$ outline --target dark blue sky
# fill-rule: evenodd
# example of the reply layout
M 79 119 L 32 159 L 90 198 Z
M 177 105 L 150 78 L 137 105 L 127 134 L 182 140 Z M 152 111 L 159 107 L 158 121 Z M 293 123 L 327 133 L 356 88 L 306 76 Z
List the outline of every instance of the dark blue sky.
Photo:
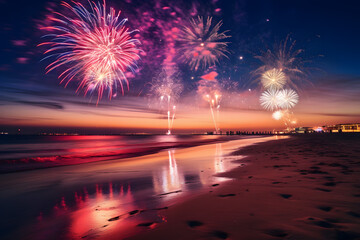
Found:
M 360 13 L 360 5 L 355 1 L 319 1 L 301 0 L 296 1 L 284 0 L 250 0 L 246 1 L 224 0 L 199 0 L 195 5 L 199 14 L 213 16 L 216 21 L 223 20 L 224 24 L 221 30 L 229 30 L 229 59 L 223 59 L 217 67 L 219 77 L 229 79 L 236 83 L 240 91 L 248 88 L 251 81 L 249 73 L 258 67 L 260 63 L 253 57 L 283 40 L 290 34 L 291 40 L 296 40 L 296 48 L 304 49 L 303 59 L 309 61 L 308 65 L 312 70 L 310 81 L 321 86 L 327 90 L 316 89 L 320 92 L 328 92 L 330 96 L 335 88 L 342 95 L 354 96 L 348 100 L 353 103 L 352 107 L 348 108 L 346 114 L 359 114 L 357 105 L 359 101 L 357 96 L 360 91 Z M 16 118 L 12 111 L 13 106 L 34 107 L 66 112 L 72 106 L 88 106 L 89 99 L 74 94 L 75 85 L 65 89 L 59 85 L 56 72 L 45 75 L 45 67 L 48 63 L 41 62 L 43 49 L 35 46 L 42 42 L 41 37 L 44 33 L 37 27 L 45 18 L 46 14 L 50 13 L 49 7 L 57 9 L 61 1 L 50 1 L 0 0 L 0 105 L 11 117 L 4 116 L 0 117 L 0 126 L 5 126 L 13 119 L 20 121 L 23 116 Z M 141 71 L 131 83 L 130 91 L 124 94 L 129 97 L 137 96 L 158 71 L 154 66 L 144 66 L 152 61 L 145 58 L 139 64 Z M 144 9 L 152 11 L 150 1 L 142 0 L 108 0 L 107 4 L 122 10 L 122 17 L 128 17 L 131 25 L 135 12 Z M 195 85 L 190 77 L 195 75 L 195 79 L 204 74 L 191 71 L 185 66 L 180 66 L 184 83 L 193 91 Z M 170 1 L 152 0 L 152 2 L 161 2 L 162 6 L 171 5 L 183 9 L 183 16 L 187 16 L 191 1 Z M 146 106 L 130 106 L 141 111 L 146 111 Z M 114 102 L 108 102 L 105 98 L 103 106 L 118 104 Z M 100 104 L 94 111 L 102 108 Z M 126 103 L 125 99 L 119 103 Z M 244 57 L 241 61 L 240 56 Z
M 226 1 L 217 1 L 216 5 L 222 9 L 221 15 L 215 17 L 224 21 L 224 29 L 229 29 L 232 37 L 230 49 L 234 58 L 243 53 L 258 53 L 265 44 L 270 45 L 285 38 L 288 33 L 297 41 L 297 47 L 306 49 L 306 55 L 312 59 L 315 64 L 328 73 L 360 75 L 360 49 L 359 45 L 360 39 L 360 17 L 359 12 L 360 8 L 356 1 L 286 1 L 282 0 L 264 1 L 255 0 L 249 1 Z M 41 58 L 40 51 L 34 49 L 36 44 L 40 42 L 41 34 L 36 26 L 36 21 L 43 19 L 49 1 L 13 1 L 1 0 L 0 5 L 0 22 L 1 36 L 0 41 L 1 51 L 0 64 L 2 77 L 12 72 L 16 75 L 25 71 L 41 71 L 42 66 L 38 69 L 38 62 Z M 22 64 L 18 64 L 17 59 L 22 57 L 29 58 L 28 62 L 31 67 L 28 68 Z M 14 46 L 13 40 L 26 40 L 26 46 Z M 112 1 L 107 3 L 117 6 L 122 6 L 122 1 Z M 202 1 L 202 5 L 206 6 L 208 1 Z M 10 69 L 7 73 L 3 69 Z

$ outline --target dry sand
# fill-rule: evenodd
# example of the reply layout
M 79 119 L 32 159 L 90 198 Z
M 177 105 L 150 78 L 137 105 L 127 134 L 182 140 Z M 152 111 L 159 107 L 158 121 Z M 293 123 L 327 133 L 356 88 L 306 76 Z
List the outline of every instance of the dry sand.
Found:
M 247 156 L 238 162 L 243 165 L 220 176 L 232 177 L 233 180 L 219 185 L 209 186 L 209 192 L 170 206 L 168 209 L 160 210 L 167 222 L 157 224 L 145 223 L 138 228 L 149 228 L 129 239 L 313 239 L 360 239 L 360 135 L 344 134 L 314 134 L 312 135 L 294 136 L 288 139 L 267 142 L 254 145 L 242 149 L 232 154 Z

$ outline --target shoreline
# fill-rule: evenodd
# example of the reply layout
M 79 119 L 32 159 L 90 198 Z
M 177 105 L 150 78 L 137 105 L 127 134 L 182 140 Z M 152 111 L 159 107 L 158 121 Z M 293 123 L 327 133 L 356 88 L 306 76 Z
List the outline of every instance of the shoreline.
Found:
M 359 204 L 360 190 L 360 161 L 356 161 L 360 155 L 358 148 L 360 141 L 360 137 L 355 135 L 309 135 L 305 136 L 295 136 L 281 140 L 280 145 L 275 140 L 251 145 L 234 152 L 233 155 L 246 156 L 237 162 L 244 165 L 215 176 L 232 178 L 232 180 L 210 187 L 208 192 L 172 206 L 162 212 L 167 219 L 166 223 L 161 223 L 154 229 L 149 229 L 126 239 L 300 239 L 356 239 L 360 237 L 360 208 Z
M 187 141 L 169 142 L 161 142 L 159 146 L 145 146 L 141 148 L 130 148 L 117 151 L 104 152 L 100 153 L 83 155 L 51 155 L 39 157 L 35 157 L 0 160 L 0 174 L 9 174 L 19 172 L 23 172 L 35 170 L 66 166 L 86 164 L 88 163 L 118 160 L 122 160 L 126 161 L 128 159 L 155 154 L 161 151 L 169 149 L 182 149 L 216 143 L 222 143 L 234 140 L 249 138 L 248 137 L 238 136 L 221 136 L 211 139 L 205 139 L 186 142 Z M 267 135 L 263 136 L 259 135 L 254 137 L 252 138 L 267 137 Z
M 113 239 L 116 234 L 117 239 L 136 234 L 140 229 L 136 226 L 146 221 L 163 221 L 160 216 L 167 206 L 183 202 L 207 191 L 208 187 L 217 182 L 222 182 L 229 179 L 214 178 L 214 174 L 228 170 L 236 166 L 231 161 L 239 157 L 225 157 L 237 147 L 270 140 L 266 137 L 260 138 L 249 137 L 221 143 L 213 143 L 189 148 L 165 150 L 155 154 L 132 158 L 131 161 L 102 161 L 79 165 L 64 166 L 59 168 L 41 169 L 10 174 L 0 174 L 0 182 L 2 211 L 7 217 L 0 221 L 7 240 L 16 238 L 29 239 L 38 237 L 43 234 L 49 234 L 48 238 L 58 239 L 77 238 L 89 236 L 99 239 Z M 48 228 L 63 232 L 61 236 L 55 236 L 50 232 L 46 232 Z M 10 228 L 18 229 L 20 231 L 5 230 Z M 131 230 L 133 234 L 125 234 Z M 28 211 L 21 211 L 22 207 Z

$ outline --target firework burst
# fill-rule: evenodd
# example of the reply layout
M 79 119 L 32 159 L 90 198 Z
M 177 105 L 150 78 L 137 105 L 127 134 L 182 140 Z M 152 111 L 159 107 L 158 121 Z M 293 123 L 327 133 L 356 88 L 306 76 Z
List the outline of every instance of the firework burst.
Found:
M 276 111 L 272 114 L 273 119 L 278 120 L 280 120 L 283 116 L 284 115 L 283 112 L 284 111 L 278 110 Z
M 285 85 L 287 78 L 286 80 L 286 76 L 281 70 L 274 68 L 270 70 L 269 70 L 262 74 L 261 81 L 262 84 L 265 89 L 272 88 L 276 89 L 280 89 Z
M 171 134 L 176 112 L 176 103 L 183 89 L 183 86 L 180 81 L 175 71 L 171 71 L 163 69 L 159 75 L 159 76 L 153 79 L 150 90 L 153 95 L 160 101 L 160 106 L 166 109 L 167 113 L 168 127 L 167 135 Z
M 298 95 L 294 90 L 290 89 L 284 89 L 280 91 L 278 97 L 278 106 L 283 109 L 288 109 L 293 107 L 297 104 L 299 100 L 299 96 Z
M 59 76 L 62 82 L 66 82 L 65 86 L 74 79 L 80 81 L 77 91 L 84 89 L 85 93 L 97 91 L 98 95 L 98 102 L 102 97 L 104 91 L 107 91 L 110 99 L 117 91 L 119 85 L 123 94 L 125 83 L 128 89 L 129 85 L 126 75 L 127 71 L 133 71 L 136 66 L 136 62 L 139 58 L 138 40 L 131 37 L 133 32 L 124 26 L 127 19 L 120 19 L 120 10 L 117 14 L 113 8 L 107 9 L 105 2 L 102 4 L 89 1 L 89 8 L 85 8 L 81 3 L 75 2 L 71 5 L 65 2 L 61 4 L 72 12 L 74 16 L 69 16 L 56 12 L 57 17 L 51 18 L 54 25 L 42 28 L 51 32 L 51 33 L 45 36 L 51 38 L 51 40 L 38 45 L 45 45 L 49 47 L 45 54 L 49 55 L 45 58 L 55 58 L 55 60 L 46 67 L 47 73 L 55 69 L 62 67 L 66 68 Z
M 192 19 L 189 27 L 184 27 L 179 37 L 179 41 L 181 42 L 181 46 L 180 50 L 181 54 L 181 58 L 185 63 L 189 64 L 191 68 L 196 70 L 200 67 L 206 68 L 215 65 L 218 61 L 219 57 L 224 56 L 229 52 L 226 49 L 228 43 L 223 41 L 223 40 L 231 36 L 226 35 L 227 31 L 219 32 L 222 25 L 221 21 L 216 24 L 212 29 L 212 19 L 213 18 L 209 17 L 205 20 L 202 16 L 198 16 L 198 18 Z
M 269 89 L 262 93 L 262 94 L 260 97 L 260 103 L 263 108 L 267 110 L 272 111 L 278 108 L 279 106 L 279 101 L 280 91 L 276 89 Z
M 259 75 L 261 76 L 268 71 L 274 69 L 274 68 L 280 70 L 285 75 L 286 79 L 286 84 L 290 87 L 296 89 L 298 88 L 298 85 L 304 82 L 310 82 L 306 79 L 308 74 L 306 73 L 304 65 L 305 61 L 299 56 L 305 51 L 302 49 L 295 49 L 296 40 L 291 40 L 289 34 L 285 40 L 274 46 L 273 49 L 268 49 L 260 55 L 254 57 L 262 62 L 262 65 L 253 72 L 255 75 Z

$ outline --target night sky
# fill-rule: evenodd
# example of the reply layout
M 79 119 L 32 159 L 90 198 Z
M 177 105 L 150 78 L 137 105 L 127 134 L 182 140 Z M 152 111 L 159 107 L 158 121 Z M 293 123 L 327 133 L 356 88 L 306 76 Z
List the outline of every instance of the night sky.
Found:
M 222 130 L 265 130 L 282 129 L 284 124 L 271 118 L 271 113 L 262 109 L 258 100 L 261 93 L 251 74 L 261 63 L 253 57 L 279 43 L 288 36 L 291 41 L 296 41 L 295 48 L 305 50 L 301 55 L 310 83 L 299 84 L 300 103 L 292 110 L 297 120 L 297 126 L 321 126 L 329 124 L 356 122 L 360 122 L 360 49 L 358 45 L 360 41 L 360 8 L 355 1 L 252 1 L 179 1 L 160 1 L 108 0 L 106 4 L 122 11 L 121 16 L 129 19 L 127 27 L 139 29 L 142 50 L 146 53 L 138 62 L 138 70 L 130 80 L 130 91 L 120 92 L 110 101 L 106 96 L 96 105 L 97 96 L 74 92 L 78 86 L 76 80 L 66 88 L 57 80 L 58 70 L 45 75 L 45 68 L 50 61 L 41 61 L 45 49 L 36 45 L 42 42 L 44 33 L 41 29 L 53 11 L 63 11 L 59 1 L 12 1 L 0 0 L 0 29 L 1 33 L 0 78 L 0 131 L 15 132 L 20 128 L 22 133 L 57 132 L 107 133 L 144 132 L 163 132 L 166 127 L 166 118 L 163 111 L 154 104 L 155 99 L 149 91 L 149 83 L 161 70 L 161 64 L 168 48 L 164 40 L 162 27 L 150 26 L 144 29 L 142 15 L 146 10 L 161 26 L 166 27 L 186 24 L 192 16 L 191 12 L 203 16 L 212 16 L 215 21 L 223 21 L 222 31 L 229 30 L 228 58 L 221 58 L 216 67 L 210 70 L 194 71 L 181 62 L 176 62 L 184 87 L 177 106 L 177 114 L 174 125 L 174 132 L 201 132 L 213 129 L 208 106 L 196 94 L 196 83 L 202 75 L 215 70 L 219 73 L 218 80 L 226 81 L 228 88 L 224 90 L 219 125 Z M 180 23 L 173 23 L 164 8 L 176 9 L 176 14 L 183 19 Z

